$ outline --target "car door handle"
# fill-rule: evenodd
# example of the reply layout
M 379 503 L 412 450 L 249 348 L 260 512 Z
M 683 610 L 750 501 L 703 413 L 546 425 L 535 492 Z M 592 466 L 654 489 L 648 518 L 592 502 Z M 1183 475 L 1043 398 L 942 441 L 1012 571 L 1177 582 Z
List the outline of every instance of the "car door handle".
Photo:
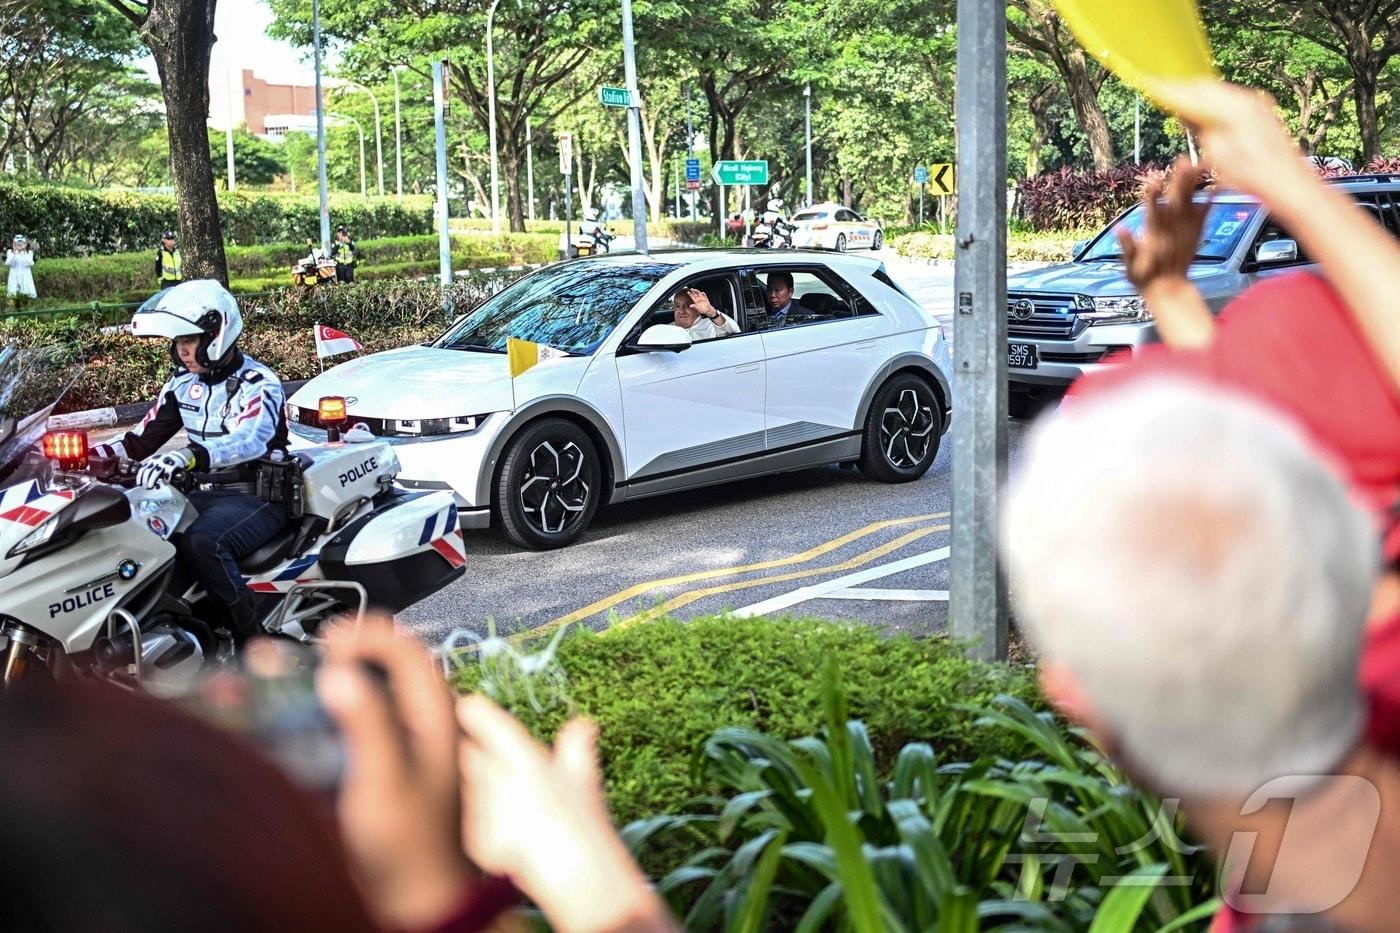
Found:
M 876 341 L 873 340 L 855 345 L 855 349 L 863 350 L 876 348 Z
M 744 366 L 738 367 L 734 370 L 736 374 L 742 374 L 756 371 L 760 368 L 758 362 Z

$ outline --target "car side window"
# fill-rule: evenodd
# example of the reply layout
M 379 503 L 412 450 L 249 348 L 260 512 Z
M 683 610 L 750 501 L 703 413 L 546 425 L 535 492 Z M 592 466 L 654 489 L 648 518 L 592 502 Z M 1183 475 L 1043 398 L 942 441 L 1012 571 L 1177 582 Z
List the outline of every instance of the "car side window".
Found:
M 838 287 L 833 279 L 815 269 L 779 269 L 766 268 L 753 270 L 751 277 L 765 299 L 765 315 L 769 329 L 778 325 L 783 327 L 822 322 L 853 317 L 857 312 L 845 296 L 845 290 Z M 776 322 L 773 318 L 775 310 L 767 300 L 769 279 L 776 273 L 790 275 L 793 283 L 789 312 Z
M 1400 195 L 1395 192 L 1364 193 L 1355 196 L 1357 203 L 1364 209 L 1392 235 L 1400 239 Z
M 664 297 L 655 303 L 634 334 L 633 339 L 648 327 L 660 324 L 675 324 L 673 296 L 682 289 L 696 288 L 704 292 L 715 309 L 730 317 L 739 325 L 740 334 L 724 335 L 713 339 L 724 339 L 741 336 L 750 329 L 746 321 L 747 302 L 739 301 L 734 275 L 727 273 L 691 279 L 668 291 Z

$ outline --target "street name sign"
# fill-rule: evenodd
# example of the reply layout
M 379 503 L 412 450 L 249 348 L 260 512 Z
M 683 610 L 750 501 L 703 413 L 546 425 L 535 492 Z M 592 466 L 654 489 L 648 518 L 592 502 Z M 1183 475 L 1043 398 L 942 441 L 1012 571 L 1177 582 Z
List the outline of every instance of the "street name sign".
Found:
M 954 165 L 950 163 L 942 163 L 931 166 L 929 181 L 935 195 L 953 195 L 956 190 L 955 176 L 956 172 Z
M 735 160 L 724 160 L 715 162 L 712 172 L 712 177 L 716 184 L 727 186 L 764 185 L 768 183 L 768 162 L 764 160 L 739 161 Z
M 918 184 L 926 184 L 929 180 L 929 173 L 927 167 L 921 165 L 916 167 L 914 173 L 914 181 Z
M 625 108 L 630 106 L 630 92 L 625 88 L 602 86 L 599 91 L 600 102 L 605 106 L 620 107 Z
M 700 160 L 695 158 L 687 158 L 686 162 L 685 175 L 687 182 L 701 180 L 701 167 Z

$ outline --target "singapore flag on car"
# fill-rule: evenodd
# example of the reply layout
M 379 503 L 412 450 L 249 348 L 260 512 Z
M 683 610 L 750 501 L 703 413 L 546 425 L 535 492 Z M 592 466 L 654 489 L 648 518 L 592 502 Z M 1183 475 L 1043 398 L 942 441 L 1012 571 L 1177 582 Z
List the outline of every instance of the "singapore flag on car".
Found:
M 317 354 L 320 358 L 356 351 L 362 349 L 362 345 L 346 333 L 326 325 L 315 324 L 314 328 Z

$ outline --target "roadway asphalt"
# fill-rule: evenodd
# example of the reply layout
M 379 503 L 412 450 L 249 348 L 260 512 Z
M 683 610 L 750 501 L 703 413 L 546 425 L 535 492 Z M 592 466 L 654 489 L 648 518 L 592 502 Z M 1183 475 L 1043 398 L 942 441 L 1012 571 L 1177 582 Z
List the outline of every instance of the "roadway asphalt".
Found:
M 565 622 L 601 628 L 613 624 L 642 624 L 661 610 L 680 617 L 730 610 L 773 616 L 788 614 L 855 620 L 891 631 L 934 632 L 946 626 L 951 485 L 947 435 L 933 466 L 921 481 L 893 486 L 870 481 L 857 471 L 833 467 L 813 469 L 622 504 L 600 511 L 591 529 L 574 546 L 548 553 L 514 549 L 496 530 L 467 532 L 468 573 L 461 581 L 401 614 L 401 618 L 426 638 L 439 641 L 461 627 L 483 635 L 490 619 L 499 633 L 548 632 Z M 883 258 L 892 277 L 952 329 L 952 265 L 907 261 L 885 251 Z M 1012 421 L 1009 437 L 1014 458 L 1024 425 Z

